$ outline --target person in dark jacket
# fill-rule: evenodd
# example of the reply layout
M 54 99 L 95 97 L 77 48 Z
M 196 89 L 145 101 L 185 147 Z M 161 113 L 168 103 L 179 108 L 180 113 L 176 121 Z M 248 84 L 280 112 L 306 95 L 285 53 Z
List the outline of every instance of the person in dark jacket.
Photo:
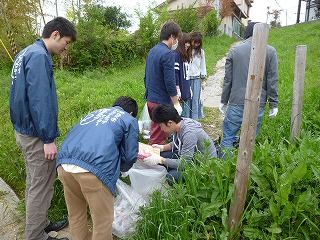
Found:
M 63 184 L 65 197 L 68 210 L 69 222 L 72 235 L 75 239 L 79 239 L 112 240 L 112 225 L 114 218 L 114 198 L 116 183 L 120 175 L 120 171 L 124 172 L 128 171 L 137 160 L 138 152 L 139 130 L 137 118 L 138 108 L 136 101 L 129 97 L 120 97 L 115 102 L 111 108 L 100 109 L 90 113 L 81 120 L 70 132 L 64 141 L 59 151 L 57 161 L 57 167 L 59 178 Z M 93 233 L 89 231 L 87 223 L 87 209 L 88 205 L 90 210 L 91 216 L 93 223 Z
M 180 26 L 176 23 L 172 21 L 169 21 L 163 25 L 160 34 L 160 42 L 149 51 L 146 62 L 145 76 L 146 96 L 149 115 L 152 120 L 153 109 L 159 104 L 170 104 L 174 105 L 180 115 L 182 111 L 177 94 L 174 65 L 175 67 L 175 62 L 174 51 L 178 45 L 178 41 L 182 34 Z M 153 121 L 151 124 L 151 132 L 149 144 L 159 143 L 160 144 L 164 144 L 169 136 L 163 132 L 161 130 Z
M 55 168 L 57 151 L 56 139 L 60 134 L 58 127 L 58 105 L 53 65 L 52 54 L 60 54 L 67 48 L 68 44 L 76 40 L 76 31 L 74 25 L 66 19 L 61 17 L 57 17 L 45 25 L 42 34 L 42 38 L 38 39 L 35 43 L 22 50 L 16 57 L 12 69 L 12 82 L 10 92 L 10 116 L 15 132 L 16 141 L 23 153 L 25 159 L 27 172 L 26 185 L 26 239 L 40 240 L 51 239 L 57 239 L 48 236 L 47 232 L 54 231 L 58 231 L 67 225 L 67 220 L 63 220 L 58 222 L 50 222 L 48 219 L 48 213 L 53 195 L 53 186 L 56 174 Z
M 175 57 L 175 73 L 176 85 L 179 97 L 182 102 L 182 112 L 181 116 L 184 117 L 190 117 L 190 100 L 192 97 L 190 82 L 191 81 L 187 80 L 188 77 L 188 73 L 189 63 L 191 59 L 191 38 L 189 34 L 187 33 L 183 33 L 182 39 L 180 40 L 178 44 L 178 48 L 174 51 Z
M 163 145 L 155 144 L 151 145 L 155 148 L 160 148 L 161 155 L 153 154 L 149 157 L 143 159 L 143 162 L 149 165 L 154 165 L 161 164 L 167 167 L 168 172 L 167 177 L 168 182 L 177 181 L 182 178 L 181 167 L 182 169 L 181 163 L 183 158 L 188 165 L 192 162 L 193 156 L 196 152 L 204 153 L 208 151 L 209 156 L 213 158 L 217 158 L 217 150 L 213 141 L 203 129 L 201 125 L 198 121 L 188 118 L 182 118 L 178 113 L 174 107 L 168 104 L 158 105 L 154 110 L 153 115 L 153 119 L 156 124 L 158 124 L 161 130 L 169 134 L 173 134 L 173 141 L 168 144 Z M 205 141 L 209 142 L 208 149 L 205 148 Z

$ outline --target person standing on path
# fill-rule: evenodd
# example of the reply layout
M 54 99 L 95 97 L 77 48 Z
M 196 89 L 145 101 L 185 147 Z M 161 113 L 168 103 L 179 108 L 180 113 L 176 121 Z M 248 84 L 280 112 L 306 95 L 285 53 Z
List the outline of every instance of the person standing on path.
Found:
M 129 97 L 124 96 L 118 98 L 111 108 L 100 109 L 90 113 L 82 119 L 68 134 L 59 151 L 57 161 L 57 167 L 59 178 L 63 184 L 64 188 L 64 193 L 67 205 L 71 232 L 73 237 L 78 240 L 85 240 L 89 239 L 98 240 L 112 240 L 112 226 L 114 219 L 114 199 L 116 184 L 120 174 L 120 171 L 124 172 L 128 171 L 137 160 L 138 153 L 139 129 L 136 117 L 138 113 L 138 106 L 135 100 Z M 89 230 L 87 218 L 88 206 L 89 208 L 93 226 L 92 232 Z
M 225 116 L 223 123 L 223 137 L 221 147 L 224 149 L 232 148 L 242 124 L 243 118 L 244 105 L 248 75 L 251 51 L 253 30 L 255 22 L 248 23 L 245 33 L 246 40 L 242 43 L 231 48 L 227 56 L 225 67 L 225 74 L 221 98 L 221 102 L 219 108 L 220 110 Z M 267 101 L 269 102 L 270 110 L 269 117 L 275 117 L 278 112 L 278 61 L 276 49 L 268 44 L 266 54 L 266 58 L 265 71 L 263 80 L 257 128 L 256 135 L 258 135 L 263 117 Z
M 149 51 L 146 62 L 145 78 L 146 96 L 149 115 L 152 120 L 152 113 L 155 107 L 159 104 L 173 104 L 180 115 L 182 113 L 182 109 L 180 105 L 176 87 L 175 72 L 174 65 L 175 67 L 175 58 L 173 50 L 177 48 L 179 38 L 180 40 L 182 34 L 180 26 L 171 20 L 163 25 L 160 34 L 160 42 Z M 152 121 L 151 127 L 151 132 L 149 144 L 164 144 L 169 137 L 166 133 L 162 132 L 159 126 Z
M 196 120 L 204 118 L 203 105 L 201 98 L 202 86 L 204 86 L 207 75 L 205 56 L 205 53 L 202 47 L 202 34 L 199 32 L 193 32 L 189 35 L 191 35 L 192 57 L 189 66 L 189 76 L 192 93 L 193 94 L 190 106 L 191 109 L 190 116 L 192 119 Z
M 59 231 L 68 224 L 67 220 L 63 220 L 58 222 L 50 222 L 48 219 L 48 210 L 50 207 L 54 191 L 53 187 L 56 174 L 55 170 L 57 151 L 56 138 L 60 136 L 58 125 L 58 103 L 54 75 L 53 62 L 51 54 L 60 54 L 67 49 L 68 44 L 76 40 L 76 31 L 74 25 L 66 19 L 61 17 L 57 17 L 49 22 L 45 25 L 40 39 L 20 52 L 15 59 L 12 70 L 12 83 L 10 91 L 10 116 L 15 132 L 15 137 L 18 145 L 21 149 L 25 159 L 27 175 L 26 182 L 26 240 L 36 240 L 57 239 L 49 237 L 47 233 L 51 231 Z

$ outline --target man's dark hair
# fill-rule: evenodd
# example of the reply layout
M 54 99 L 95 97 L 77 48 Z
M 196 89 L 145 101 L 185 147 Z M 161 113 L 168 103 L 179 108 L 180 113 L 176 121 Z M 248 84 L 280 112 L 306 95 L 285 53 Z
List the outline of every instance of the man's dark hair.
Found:
M 162 27 L 160 34 L 160 41 L 167 40 L 171 37 L 171 35 L 179 39 L 179 37 L 180 39 L 182 34 L 180 26 L 176 23 L 172 21 L 167 21 Z
M 50 38 L 51 34 L 55 31 L 58 31 L 60 35 L 61 38 L 66 36 L 67 37 L 71 37 L 72 42 L 76 41 L 77 35 L 77 33 L 74 25 L 70 21 L 65 18 L 61 17 L 57 17 L 47 23 L 44 27 L 42 34 L 42 38 Z
M 259 22 L 250 22 L 247 26 L 245 32 L 245 39 L 247 39 L 253 36 L 253 33 L 254 25 L 258 23 Z
M 124 109 L 126 112 L 131 113 L 133 117 L 136 117 L 138 113 L 138 106 L 136 100 L 133 99 L 133 98 L 125 96 L 121 96 L 114 102 L 113 107 L 116 106 L 118 106 Z
M 162 123 L 167 124 L 169 120 L 176 122 L 174 123 L 179 123 L 182 119 L 173 105 L 167 104 L 160 104 L 153 110 L 152 119 L 154 122 L 155 123 Z

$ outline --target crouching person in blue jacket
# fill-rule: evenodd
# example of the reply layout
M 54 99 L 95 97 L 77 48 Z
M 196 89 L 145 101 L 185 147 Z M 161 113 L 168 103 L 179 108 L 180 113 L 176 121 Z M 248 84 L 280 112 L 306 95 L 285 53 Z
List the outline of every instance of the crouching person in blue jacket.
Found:
M 58 153 L 57 165 L 58 175 L 64 187 L 65 198 L 68 210 L 69 223 L 72 235 L 76 239 L 80 240 L 89 239 L 93 239 L 98 240 L 102 239 L 112 240 L 112 225 L 114 218 L 114 198 L 116 183 L 119 177 L 121 171 L 128 171 L 137 160 L 139 135 L 139 129 L 136 117 L 138 112 L 138 106 L 135 100 L 129 97 L 120 97 L 115 102 L 111 108 L 100 109 L 90 113 L 81 120 L 70 132 L 63 143 Z M 93 225 L 93 230 L 89 232 L 87 221 L 87 207 L 89 207 Z

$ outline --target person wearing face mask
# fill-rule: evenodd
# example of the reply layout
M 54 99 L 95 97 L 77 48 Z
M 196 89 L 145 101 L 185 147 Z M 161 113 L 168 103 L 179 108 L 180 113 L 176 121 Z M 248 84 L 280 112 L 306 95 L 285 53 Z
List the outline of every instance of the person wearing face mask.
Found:
M 180 106 L 178 94 L 176 87 L 175 70 L 174 72 L 175 60 L 174 51 L 177 47 L 182 34 L 180 26 L 176 23 L 172 21 L 168 21 L 162 26 L 160 34 L 160 42 L 149 51 L 146 62 L 145 76 L 144 79 L 146 90 L 145 98 L 146 97 L 149 115 L 152 120 L 152 114 L 155 107 L 160 104 L 172 104 L 181 115 L 182 111 L 182 107 Z M 168 140 L 169 135 L 161 131 L 158 125 L 152 121 L 149 144 L 163 144 Z

